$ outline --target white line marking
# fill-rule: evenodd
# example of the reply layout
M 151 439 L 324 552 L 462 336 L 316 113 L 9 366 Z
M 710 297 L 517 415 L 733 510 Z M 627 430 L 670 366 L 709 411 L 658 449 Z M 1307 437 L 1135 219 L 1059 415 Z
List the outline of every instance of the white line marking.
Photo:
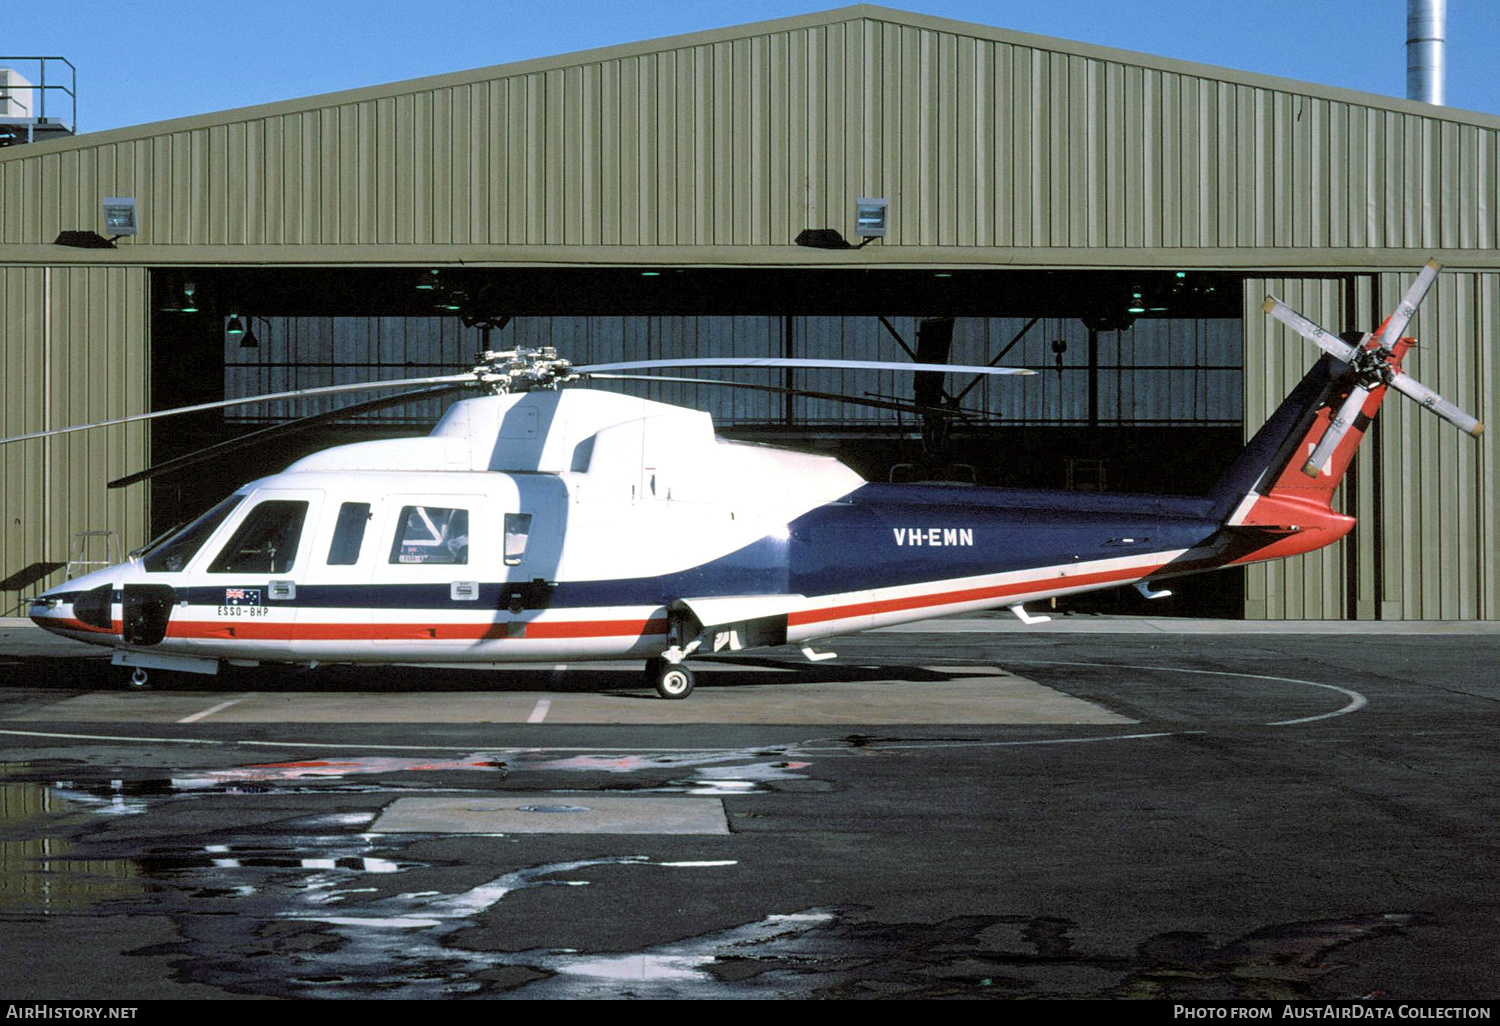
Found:
M 197 722 L 238 703 L 251 696 L 243 696 L 239 698 L 226 701 L 176 721 L 180 724 L 184 724 Z
M 190 739 L 80 734 L 67 733 L 13 730 L 0 730 L 0 734 L 15 736 L 70 739 L 94 741 L 120 741 L 154 743 L 180 743 L 187 744 L 220 745 L 228 742 L 205 739 Z
M 0 729 L 0 735 L 42 738 L 57 738 L 93 741 L 125 741 L 149 743 L 175 743 L 209 745 L 231 745 L 259 747 L 409 751 L 428 751 L 473 753 L 475 745 L 458 746 L 412 745 L 283 741 L 149 737 L 102 735 Z M 528 754 L 533 753 L 659 753 L 668 754 L 714 752 L 737 753 L 746 750 L 745 746 L 723 747 L 628 747 L 570 746 L 520 746 L 485 749 L 498 753 Z M 789 742 L 759 747 L 796 748 L 795 742 Z
M 550 706 L 550 700 L 546 699 L 539 699 L 529 716 L 527 722 L 530 723 L 540 723 L 544 721 Z
M 1218 670 L 1200 670 L 1171 667 L 1046 660 L 1014 659 L 1005 662 L 1028 665 L 1065 665 L 1104 668 L 1145 670 L 1238 678 L 1304 685 L 1331 690 L 1347 696 L 1350 700 L 1346 705 L 1332 712 L 1294 719 L 1273 722 L 1264 724 L 1270 726 L 1294 725 L 1349 714 L 1364 708 L 1368 703 L 1367 698 L 1359 693 L 1339 686 L 1301 679 Z

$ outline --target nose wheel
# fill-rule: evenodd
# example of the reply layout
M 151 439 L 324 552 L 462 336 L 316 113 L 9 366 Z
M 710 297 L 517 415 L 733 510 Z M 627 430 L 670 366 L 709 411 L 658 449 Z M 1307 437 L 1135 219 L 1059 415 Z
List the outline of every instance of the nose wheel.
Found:
M 149 676 L 147 670 L 137 666 L 127 679 L 126 684 L 129 689 L 138 691 L 148 689 L 150 686 Z
M 679 700 L 688 697 L 694 688 L 694 674 L 684 663 L 672 663 L 661 657 L 655 657 L 647 660 L 645 671 L 647 679 L 661 698 Z

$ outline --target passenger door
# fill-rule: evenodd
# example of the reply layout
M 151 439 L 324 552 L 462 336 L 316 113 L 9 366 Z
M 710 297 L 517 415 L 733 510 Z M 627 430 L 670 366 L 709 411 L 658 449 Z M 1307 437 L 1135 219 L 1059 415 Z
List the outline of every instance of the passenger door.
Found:
M 372 586 L 382 546 L 377 530 L 379 502 L 363 495 L 328 503 L 311 543 L 298 597 L 298 613 L 293 650 L 306 659 L 330 659 L 356 656 L 371 643 L 375 608 L 382 601 L 378 590 Z

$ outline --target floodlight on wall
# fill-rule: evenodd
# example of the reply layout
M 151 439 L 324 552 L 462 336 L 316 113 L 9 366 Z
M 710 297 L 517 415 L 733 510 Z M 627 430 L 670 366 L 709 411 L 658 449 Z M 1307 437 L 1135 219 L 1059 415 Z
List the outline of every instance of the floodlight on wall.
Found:
M 855 207 L 856 232 L 862 241 L 857 245 L 850 244 L 838 230 L 830 228 L 808 228 L 799 233 L 794 241 L 796 245 L 809 248 L 837 250 L 861 249 L 877 238 L 884 238 L 887 232 L 889 205 L 885 198 L 858 198 Z
M 884 238 L 887 233 L 889 208 L 888 200 L 884 198 L 858 198 L 856 202 L 855 216 L 856 222 L 856 234 L 866 242 L 875 238 Z
M 103 199 L 102 203 L 105 231 L 113 238 L 137 235 L 139 228 L 136 201 L 133 197 L 111 197 Z

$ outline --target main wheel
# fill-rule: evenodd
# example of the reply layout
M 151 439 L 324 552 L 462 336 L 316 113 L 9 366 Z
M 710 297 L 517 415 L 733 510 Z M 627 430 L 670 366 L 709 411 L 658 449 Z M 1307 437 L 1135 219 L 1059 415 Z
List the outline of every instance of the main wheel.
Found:
M 684 664 L 670 664 L 661 659 L 662 666 L 647 665 L 653 673 L 653 684 L 660 698 L 677 700 L 689 697 L 694 687 L 694 678 L 690 669 Z

